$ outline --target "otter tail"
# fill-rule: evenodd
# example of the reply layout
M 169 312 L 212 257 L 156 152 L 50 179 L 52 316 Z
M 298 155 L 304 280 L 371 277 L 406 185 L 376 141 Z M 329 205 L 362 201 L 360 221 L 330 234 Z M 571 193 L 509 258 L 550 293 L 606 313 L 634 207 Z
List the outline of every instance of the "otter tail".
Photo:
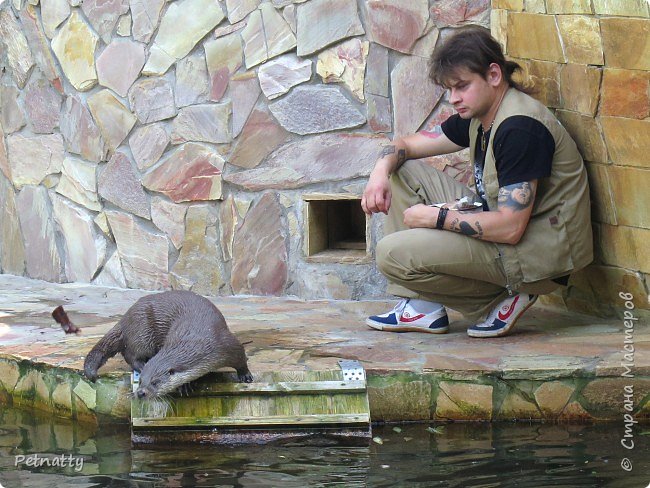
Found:
M 123 349 L 123 341 L 119 322 L 93 347 L 86 357 L 84 363 L 84 370 L 86 377 L 93 381 L 97 379 L 97 372 L 100 367 L 105 364 L 107 360 L 115 355 Z

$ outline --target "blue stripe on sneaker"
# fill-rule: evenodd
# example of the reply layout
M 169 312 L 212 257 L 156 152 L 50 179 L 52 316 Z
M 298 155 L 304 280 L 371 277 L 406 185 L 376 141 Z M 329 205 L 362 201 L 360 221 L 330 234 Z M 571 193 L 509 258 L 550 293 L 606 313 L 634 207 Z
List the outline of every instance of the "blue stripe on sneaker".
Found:
M 397 320 L 396 315 L 397 314 L 391 313 L 384 317 L 378 315 L 372 316 L 369 317 L 370 320 L 383 324 L 388 325 L 397 325 Z
M 499 319 L 495 318 L 490 326 L 477 325 L 470 327 L 470 329 L 480 331 L 498 331 L 503 329 L 509 324 Z
M 439 318 L 432 323 L 429 327 L 429 329 L 435 329 L 439 328 L 448 327 L 449 323 L 448 316 L 445 312 L 445 315 Z

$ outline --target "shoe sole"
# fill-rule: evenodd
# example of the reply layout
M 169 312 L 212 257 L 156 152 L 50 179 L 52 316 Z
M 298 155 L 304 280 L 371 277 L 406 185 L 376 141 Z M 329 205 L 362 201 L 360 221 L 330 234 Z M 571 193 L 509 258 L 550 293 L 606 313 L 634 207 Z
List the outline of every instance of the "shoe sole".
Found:
M 423 327 L 402 325 L 390 325 L 384 324 L 370 320 L 371 319 L 366 319 L 366 325 L 374 329 L 382 331 L 397 332 L 416 332 L 434 334 L 442 334 L 448 332 L 448 326 L 444 327 L 437 327 L 432 329 Z
M 508 334 L 513 328 L 518 321 L 529 308 L 537 301 L 537 297 L 528 303 L 525 308 L 520 311 L 518 315 L 514 318 L 512 322 L 505 327 L 496 332 L 492 331 L 480 331 L 469 329 L 467 331 L 468 336 L 476 338 L 489 338 L 500 337 Z

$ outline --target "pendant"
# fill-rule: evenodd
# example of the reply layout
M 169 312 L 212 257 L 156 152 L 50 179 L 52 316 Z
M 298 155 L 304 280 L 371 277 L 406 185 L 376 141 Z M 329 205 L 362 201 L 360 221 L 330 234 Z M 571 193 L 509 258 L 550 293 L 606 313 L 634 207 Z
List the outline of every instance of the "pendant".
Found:
M 482 134 L 481 137 L 481 149 L 483 153 L 485 152 L 486 148 L 486 143 L 485 134 Z

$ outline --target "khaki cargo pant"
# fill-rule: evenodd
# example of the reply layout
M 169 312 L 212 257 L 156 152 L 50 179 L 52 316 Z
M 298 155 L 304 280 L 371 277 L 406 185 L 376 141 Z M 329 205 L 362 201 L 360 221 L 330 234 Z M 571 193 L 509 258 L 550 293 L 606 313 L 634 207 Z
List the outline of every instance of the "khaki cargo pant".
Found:
M 478 320 L 486 316 L 502 300 L 508 295 L 506 288 L 506 279 L 496 244 L 449 231 L 422 228 L 408 229 L 403 222 L 403 210 L 419 203 L 429 204 L 443 202 L 452 202 L 464 196 L 471 196 L 478 202 L 478 197 L 469 188 L 430 166 L 416 160 L 411 160 L 404 163 L 391 178 L 392 197 L 390 209 L 384 227 L 386 236 L 376 246 L 377 266 L 390 282 L 386 291 L 397 296 L 434 301 L 460 312 L 471 320 Z M 549 293 L 559 285 L 546 280 L 533 285 L 527 285 L 520 290 L 529 293 Z

